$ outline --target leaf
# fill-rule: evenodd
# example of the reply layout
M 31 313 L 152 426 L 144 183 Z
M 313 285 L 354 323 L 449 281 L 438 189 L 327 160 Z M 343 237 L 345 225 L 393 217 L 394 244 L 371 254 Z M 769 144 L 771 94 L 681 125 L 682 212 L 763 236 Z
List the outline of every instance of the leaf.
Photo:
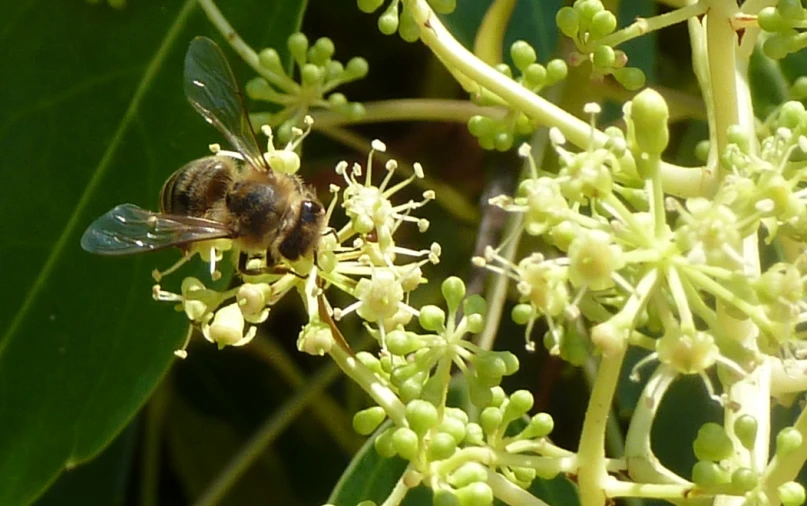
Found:
M 106 505 L 123 504 L 129 484 L 129 476 L 132 465 L 135 441 L 137 433 L 135 424 L 130 424 L 100 455 L 90 462 L 62 474 L 54 484 L 37 502 L 37 506 L 91 505 L 90 504 Z
M 207 154 L 207 144 L 223 140 L 191 110 L 181 91 L 182 58 L 192 36 L 215 33 L 193 0 L 178 2 L 136 2 L 121 11 L 80 1 L 50 2 L 23 0 L 6 6 L 0 26 L 0 59 L 11 72 L 0 84 L 3 107 L 0 119 L 0 148 L 5 153 L 0 171 L 6 184 L 0 204 L 0 261 L 5 268 L 3 283 L 4 303 L 0 305 L 0 457 L 0 504 L 25 504 L 34 500 L 61 471 L 96 456 L 139 410 L 174 359 L 172 351 L 181 345 L 186 326 L 183 316 L 152 300 L 150 270 L 170 265 L 177 252 L 122 259 L 95 258 L 79 249 L 79 237 L 91 220 L 122 201 L 155 208 L 160 185 L 177 166 Z M 228 18 L 246 39 L 285 47 L 285 38 L 298 27 L 305 1 L 267 3 L 248 0 L 229 5 Z M 177 290 L 181 272 L 170 279 L 165 288 Z M 234 64 L 237 76 L 245 82 L 244 64 Z M 234 53 L 222 44 L 231 61 Z

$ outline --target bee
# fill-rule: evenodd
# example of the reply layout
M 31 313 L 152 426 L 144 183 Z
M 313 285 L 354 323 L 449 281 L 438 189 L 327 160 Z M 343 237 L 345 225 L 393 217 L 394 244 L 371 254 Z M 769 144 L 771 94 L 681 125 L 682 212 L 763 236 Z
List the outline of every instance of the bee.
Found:
M 160 212 L 153 212 L 131 204 L 119 205 L 97 219 L 88 227 L 81 239 L 83 250 L 100 255 L 127 255 L 173 247 L 185 249 L 184 260 L 162 274 L 172 271 L 193 254 L 192 247 L 203 241 L 230 238 L 239 254 L 238 270 L 246 274 L 249 255 L 265 257 L 266 271 L 270 271 L 283 260 L 294 261 L 313 253 L 324 228 L 325 210 L 313 191 L 294 175 L 273 171 L 260 150 L 233 73 L 221 49 L 210 39 L 198 36 L 191 43 L 185 57 L 183 81 L 185 94 L 194 109 L 209 123 L 218 129 L 236 150 L 242 160 L 220 154 L 195 160 L 178 169 L 163 185 L 160 195 Z M 211 273 L 215 269 L 211 259 Z

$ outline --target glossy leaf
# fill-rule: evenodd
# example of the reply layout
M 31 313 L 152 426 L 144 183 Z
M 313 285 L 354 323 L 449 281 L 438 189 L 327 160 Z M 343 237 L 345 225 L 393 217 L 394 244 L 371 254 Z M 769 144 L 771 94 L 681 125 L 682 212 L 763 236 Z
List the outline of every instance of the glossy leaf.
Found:
M 80 1 L 47 3 L 25 0 L 5 6 L 0 26 L 0 59 L 8 73 L 1 82 L 0 148 L 5 153 L 0 171 L 5 183 L 0 206 L 0 261 L 5 268 L 0 316 L 0 466 L 0 504 L 24 504 L 33 500 L 67 466 L 78 465 L 99 453 L 137 412 L 173 361 L 173 350 L 181 345 L 186 323 L 169 306 L 152 301 L 150 270 L 168 266 L 177 256 L 176 251 L 121 259 L 96 258 L 79 249 L 79 237 L 91 220 L 123 201 L 155 209 L 160 185 L 178 165 L 207 154 L 208 143 L 224 141 L 188 105 L 181 87 L 182 59 L 192 36 L 215 33 L 193 0 L 178 2 L 133 2 L 121 11 Z M 241 34 L 253 43 L 285 47 L 285 38 L 298 27 L 305 1 L 267 3 L 250 0 L 229 5 L 226 14 L 234 26 L 252 27 Z M 239 61 L 233 64 L 243 83 L 250 76 Z M 176 291 L 181 274 L 165 285 Z M 260 12 L 261 24 L 245 22 Z M 236 57 L 222 42 L 231 61 Z

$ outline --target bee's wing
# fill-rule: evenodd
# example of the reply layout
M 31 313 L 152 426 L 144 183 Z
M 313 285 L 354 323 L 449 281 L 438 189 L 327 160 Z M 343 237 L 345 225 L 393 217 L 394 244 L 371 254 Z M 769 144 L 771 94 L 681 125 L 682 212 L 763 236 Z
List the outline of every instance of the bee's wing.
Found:
M 258 170 L 271 173 L 271 169 L 266 162 L 259 147 L 233 73 L 222 51 L 211 39 L 204 37 L 196 37 L 192 41 L 186 54 L 184 65 L 184 91 L 191 104 L 206 120 L 220 131 L 251 166 Z
M 206 219 L 177 215 L 171 215 L 152 212 L 131 204 L 121 204 L 109 211 L 94 221 L 87 229 L 80 240 L 82 248 L 91 253 L 106 255 L 124 255 L 145 252 L 175 246 L 181 246 L 204 240 L 232 237 L 232 233 L 224 224 Z

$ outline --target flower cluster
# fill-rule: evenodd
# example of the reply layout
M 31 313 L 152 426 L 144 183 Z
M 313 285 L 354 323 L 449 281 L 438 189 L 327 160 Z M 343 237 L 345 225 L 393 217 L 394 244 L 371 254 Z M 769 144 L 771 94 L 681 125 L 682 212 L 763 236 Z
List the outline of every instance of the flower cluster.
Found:
M 327 354 L 334 342 L 330 329 L 321 312 L 338 320 L 353 312 L 363 319 L 385 349 L 387 334 L 403 327 L 420 312 L 408 305 L 409 294 L 425 281 L 421 269 L 426 263 L 439 263 L 440 247 L 435 243 L 427 250 L 413 250 L 396 244 L 393 235 L 403 223 L 414 223 L 421 232 L 428 228 L 428 220 L 413 217 L 411 213 L 434 198 L 433 191 L 424 192 L 422 199 L 393 204 L 391 199 L 416 179 L 423 177 L 422 167 L 416 163 L 415 174 L 396 184 L 390 184 L 398 165 L 394 160 L 385 164 L 386 174 L 379 186 L 373 184 L 373 153 L 386 150 L 382 142 L 374 140 L 362 180 L 362 167 L 356 163 L 349 170 L 346 161 L 337 165 L 336 171 L 345 181 L 344 187 L 333 186 L 326 219 L 330 223 L 335 208 L 340 201 L 349 221 L 338 230 L 329 225 L 316 248 L 316 258 L 303 258 L 293 263 L 286 262 L 274 272 L 252 275 L 265 267 L 262 259 L 253 259 L 242 276 L 244 283 L 230 290 L 218 291 L 208 287 L 197 278 L 185 278 L 180 293 L 167 292 L 155 284 L 154 295 L 155 300 L 179 303 L 192 325 L 200 328 L 204 337 L 220 347 L 246 345 L 257 333 L 257 325 L 266 320 L 273 305 L 294 288 L 298 291 L 307 309 L 309 321 L 299 334 L 299 349 L 314 354 Z M 215 265 L 234 247 L 231 240 L 198 243 L 178 264 L 164 272 L 154 272 L 157 281 L 197 253 L 209 265 L 212 279 L 220 277 Z M 264 128 L 269 137 L 267 158 L 273 166 L 293 173 L 300 164 L 294 149 L 307 133 L 295 129 L 292 140 L 282 151 L 273 147 L 271 129 Z M 322 291 L 333 286 L 357 300 L 347 307 L 331 309 Z M 184 347 L 175 353 L 181 357 L 187 356 Z M 305 120 L 310 129 L 311 118 Z M 232 154 L 218 150 L 218 154 Z
M 521 217 L 520 233 L 541 236 L 554 247 L 555 254 L 531 254 L 517 262 L 502 254 L 502 247 L 489 249 L 474 262 L 514 280 L 521 302 L 513 309 L 513 320 L 527 326 L 528 340 L 537 318 L 545 318 L 549 328 L 544 341 L 550 351 L 578 364 L 580 357 L 580 320 L 594 322 L 589 341 L 603 353 L 618 352 L 629 344 L 641 345 L 653 352 L 641 365 L 655 358 L 682 374 L 700 374 L 712 392 L 705 370 L 719 362 L 743 377 L 760 363 L 761 356 L 798 347 L 796 326 L 805 319 L 803 262 L 771 264 L 759 277 L 748 277 L 743 254 L 743 239 L 764 226 L 770 237 L 784 235 L 803 242 L 807 220 L 807 166 L 798 153 L 807 152 L 807 114 L 800 103 L 787 103 L 768 123 L 773 134 L 763 140 L 759 154 L 748 149 L 752 142 L 736 128 L 729 133 L 732 143 L 720 160 L 728 173 L 712 199 L 690 198 L 683 202 L 663 195 L 659 155 L 667 144 L 666 104 L 653 90 L 645 90 L 625 107 L 626 133 L 611 128 L 605 141 L 593 138 L 588 150 L 576 153 L 566 150 L 563 137 L 556 131 L 550 135 L 562 168 L 557 175 L 541 173 L 526 146 L 520 152 L 531 168 L 532 176 L 522 182 L 515 198 L 501 196 L 491 202 Z M 761 329 L 756 341 L 739 341 L 717 321 L 716 304 L 724 304 L 755 323 Z
M 284 141 L 291 139 L 292 128 L 299 125 L 312 108 L 326 109 L 353 119 L 364 116 L 364 107 L 359 103 L 349 101 L 343 93 L 333 91 L 339 86 L 365 77 L 369 69 L 367 61 L 360 57 L 351 58 L 345 65 L 333 58 L 335 47 L 330 39 L 323 37 L 310 44 L 307 37 L 302 33 L 294 33 L 288 39 L 288 48 L 299 71 L 299 82 L 295 81 L 292 74 L 287 72 L 277 51 L 273 48 L 266 48 L 258 53 L 259 75 L 247 83 L 246 92 L 250 98 L 282 106 L 279 111 L 268 115 L 259 114 L 255 115 L 261 123 L 277 125 L 278 137 Z

